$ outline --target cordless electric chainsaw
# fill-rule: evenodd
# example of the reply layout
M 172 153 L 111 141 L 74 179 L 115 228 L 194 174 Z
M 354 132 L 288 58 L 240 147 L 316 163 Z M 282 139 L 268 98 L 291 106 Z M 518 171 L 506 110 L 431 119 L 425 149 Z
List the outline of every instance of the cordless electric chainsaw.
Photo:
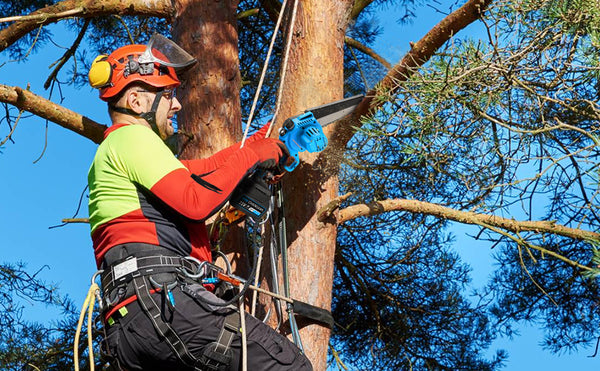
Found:
M 285 120 L 279 133 L 279 138 L 286 146 L 291 156 L 285 160 L 284 170 L 291 172 L 299 165 L 299 153 L 306 151 L 311 153 L 320 152 L 326 148 L 328 140 L 324 133 L 322 128 L 352 113 L 365 96 L 358 95 L 330 103 L 307 110 L 303 113 Z M 257 170 L 248 178 L 241 182 L 232 195 L 230 201 L 231 205 L 255 220 L 262 220 L 269 207 L 271 192 L 267 183 L 267 170 Z

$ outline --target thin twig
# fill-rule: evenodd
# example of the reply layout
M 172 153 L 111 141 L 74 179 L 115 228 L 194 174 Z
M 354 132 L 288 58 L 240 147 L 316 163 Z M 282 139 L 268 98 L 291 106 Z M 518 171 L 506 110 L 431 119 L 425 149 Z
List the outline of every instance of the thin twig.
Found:
M 0 146 L 4 145 L 11 137 L 14 132 L 16 128 L 18 123 L 21 116 L 24 111 L 22 110 L 20 110 L 15 121 L 13 126 L 11 129 L 11 130 L 4 140 L 1 143 L 0 141 Z
M 33 164 L 36 164 L 43 156 L 44 155 L 47 148 L 48 142 L 48 130 L 49 126 L 48 124 L 49 120 L 46 120 L 45 128 L 44 145 L 43 149 L 38 158 L 33 161 Z
M 34 39 L 31 45 L 23 57 L 19 59 L 14 60 L 10 60 L 0 64 L 0 67 L 4 66 L 7 63 L 19 62 L 27 58 L 33 49 L 41 33 L 42 28 L 43 30 L 43 25 L 40 25 L 40 27 L 38 27 L 38 30 Z
M 76 39 L 72 45 L 59 60 L 58 64 L 56 66 L 44 84 L 44 89 L 48 89 L 51 83 L 55 79 L 57 75 L 60 70 L 69 59 L 74 55 L 82 40 L 86 32 L 92 18 L 87 18 L 85 22 Z
M 523 260 L 521 245 L 522 244 L 517 244 L 519 255 L 521 268 L 524 269 L 527 274 L 529 278 L 533 283 L 554 305 L 558 307 L 559 306 L 556 302 L 544 289 L 533 277 L 527 268 Z
M 128 25 L 126 23 L 122 18 L 121 16 L 117 15 L 113 15 L 114 17 L 118 19 L 125 29 L 128 35 L 129 40 L 131 44 L 136 44 L 136 43 L 132 35 Z

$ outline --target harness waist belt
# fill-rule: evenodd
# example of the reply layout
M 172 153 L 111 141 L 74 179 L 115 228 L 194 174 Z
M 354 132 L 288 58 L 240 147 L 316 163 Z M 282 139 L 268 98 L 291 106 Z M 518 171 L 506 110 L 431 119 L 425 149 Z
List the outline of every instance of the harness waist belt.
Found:
M 107 267 L 101 275 L 102 289 L 104 293 L 109 293 L 116 288 L 128 284 L 135 277 L 155 274 L 176 272 L 191 275 L 197 274 L 198 264 L 183 257 L 179 256 L 171 256 L 157 255 L 155 256 L 137 257 L 133 256 Z

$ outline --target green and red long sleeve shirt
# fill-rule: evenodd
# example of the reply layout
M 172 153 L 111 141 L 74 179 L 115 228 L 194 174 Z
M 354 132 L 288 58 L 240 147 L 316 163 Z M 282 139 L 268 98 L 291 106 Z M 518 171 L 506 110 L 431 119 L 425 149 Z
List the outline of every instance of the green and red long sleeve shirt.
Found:
M 225 203 L 236 186 L 260 162 L 257 154 L 246 147 L 240 149 L 238 144 L 225 149 L 206 159 L 183 161 L 178 160 L 164 143 L 150 128 L 140 125 L 128 125 L 116 124 L 105 131 L 105 138 L 99 147 L 88 174 L 89 192 L 89 212 L 92 238 L 96 261 L 99 267 L 106 252 L 114 246 L 126 243 L 137 242 L 159 245 L 183 256 L 191 256 L 202 261 L 211 260 L 210 244 L 204 221 Z M 258 139 L 261 135 L 256 135 L 248 140 Z

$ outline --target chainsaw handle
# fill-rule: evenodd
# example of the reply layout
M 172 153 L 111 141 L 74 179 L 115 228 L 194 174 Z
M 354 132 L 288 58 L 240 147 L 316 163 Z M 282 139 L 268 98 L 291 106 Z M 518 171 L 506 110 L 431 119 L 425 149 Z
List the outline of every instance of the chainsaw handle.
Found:
M 297 116 L 285 120 L 279 132 L 279 140 L 284 143 L 285 147 L 287 148 L 288 156 L 281 158 L 281 164 L 284 169 L 289 172 L 293 171 L 299 163 L 299 151 L 304 150 L 293 139 L 294 132 L 300 130 L 295 123 Z
M 290 153 L 290 156 L 286 158 L 284 162 L 286 164 L 282 167 L 287 171 L 290 172 L 294 170 L 297 166 L 299 163 L 299 157 L 298 152 L 294 152 L 296 153 Z

